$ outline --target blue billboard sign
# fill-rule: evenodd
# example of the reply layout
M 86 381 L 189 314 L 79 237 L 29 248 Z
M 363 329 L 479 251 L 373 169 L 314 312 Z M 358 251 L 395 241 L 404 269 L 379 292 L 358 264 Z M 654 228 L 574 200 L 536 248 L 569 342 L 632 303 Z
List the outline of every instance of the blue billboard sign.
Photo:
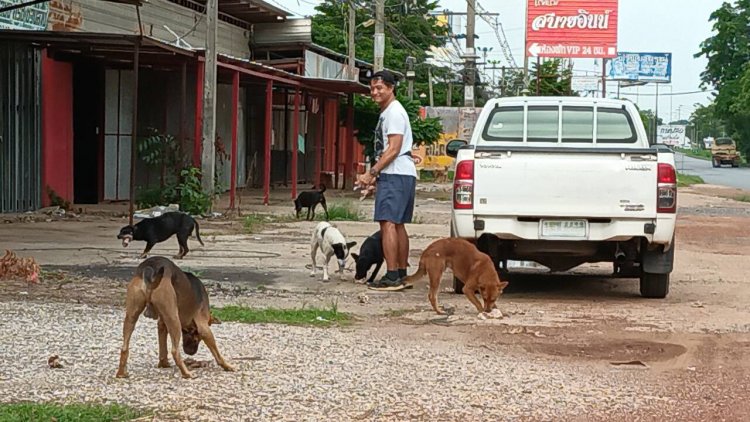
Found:
M 616 58 L 608 60 L 608 78 L 614 80 L 619 80 L 667 83 L 671 82 L 671 65 L 672 53 L 643 53 L 619 52 Z

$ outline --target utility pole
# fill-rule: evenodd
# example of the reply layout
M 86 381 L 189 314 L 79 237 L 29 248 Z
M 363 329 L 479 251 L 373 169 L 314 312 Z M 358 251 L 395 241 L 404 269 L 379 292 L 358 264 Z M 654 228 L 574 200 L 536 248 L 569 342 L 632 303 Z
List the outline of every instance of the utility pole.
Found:
M 381 71 L 384 67 L 384 52 L 385 36 L 384 32 L 385 20 L 385 0 L 376 0 L 376 18 L 375 23 L 374 46 L 374 72 Z
M 356 72 L 355 53 L 355 40 L 356 18 L 356 13 L 354 0 L 349 0 L 348 5 L 348 60 L 349 74 L 347 79 L 357 81 L 358 79 Z
M 430 107 L 434 107 L 433 94 L 433 84 L 431 71 L 431 67 L 432 66 L 428 65 L 428 85 L 429 99 L 429 103 Z
M 218 0 L 206 0 L 206 23 L 207 27 L 205 56 L 206 64 L 205 68 L 204 85 L 202 137 L 202 188 L 205 193 L 214 194 L 215 159 L 215 132 L 216 120 L 215 116 L 216 102 L 216 84 L 217 62 L 216 47 L 218 12 Z
M 451 107 L 452 105 L 452 89 L 453 85 L 451 80 L 448 80 L 447 85 L 446 104 L 446 106 Z
M 464 96 L 464 107 L 474 107 L 475 103 L 475 94 L 474 90 L 475 86 L 475 61 L 476 61 L 474 40 L 475 30 L 475 22 L 476 0 L 467 0 L 467 16 L 465 69 L 466 75 L 466 80 Z
M 409 55 L 406 59 L 406 66 L 407 68 L 406 77 L 408 84 L 408 99 L 411 100 L 413 99 L 413 93 L 415 74 L 414 67 L 416 59 Z
M 606 58 L 602 58 L 602 98 L 607 98 L 606 87 Z

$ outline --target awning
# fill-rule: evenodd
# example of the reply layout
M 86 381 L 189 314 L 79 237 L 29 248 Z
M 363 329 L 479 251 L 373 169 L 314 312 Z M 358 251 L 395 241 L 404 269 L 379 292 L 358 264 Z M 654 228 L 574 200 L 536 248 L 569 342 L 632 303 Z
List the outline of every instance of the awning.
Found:
M 132 63 L 135 44 L 140 40 L 139 50 L 141 66 L 166 66 L 181 63 L 197 55 L 194 51 L 183 49 L 145 36 L 141 37 L 137 35 L 96 33 L 39 31 L 0 30 L 0 41 L 5 41 L 26 43 L 48 49 L 53 55 L 67 57 L 83 56 L 93 58 L 112 65 L 122 65 Z

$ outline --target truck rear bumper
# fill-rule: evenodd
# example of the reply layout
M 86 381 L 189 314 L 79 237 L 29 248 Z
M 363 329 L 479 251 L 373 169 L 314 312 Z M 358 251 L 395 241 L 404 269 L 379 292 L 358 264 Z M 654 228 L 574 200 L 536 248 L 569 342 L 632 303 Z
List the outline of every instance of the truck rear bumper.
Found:
M 675 214 L 660 214 L 656 219 L 612 219 L 608 221 L 598 218 L 589 221 L 587 237 L 578 239 L 563 239 L 567 240 L 600 241 L 625 241 L 635 237 L 643 237 L 650 243 L 662 244 L 667 245 L 666 249 L 670 247 L 675 227 Z M 454 210 L 452 221 L 454 236 L 464 238 L 475 239 L 485 233 L 493 234 L 501 239 L 548 240 L 541 237 L 539 221 L 520 220 L 515 216 L 487 216 L 475 215 L 470 212 Z M 481 221 L 482 223 L 475 225 L 475 221 Z

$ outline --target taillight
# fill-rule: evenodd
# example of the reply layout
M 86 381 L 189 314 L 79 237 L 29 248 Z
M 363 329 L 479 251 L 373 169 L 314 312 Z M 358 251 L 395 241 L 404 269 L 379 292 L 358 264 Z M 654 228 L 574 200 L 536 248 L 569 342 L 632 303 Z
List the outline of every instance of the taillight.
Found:
M 473 195 L 474 173 L 474 164 L 473 160 L 467 160 L 457 163 L 454 178 L 454 192 L 453 205 L 454 209 L 473 209 Z
M 677 180 L 675 168 L 669 164 L 663 163 L 659 163 L 658 166 L 657 189 L 657 213 L 675 213 L 677 206 Z

